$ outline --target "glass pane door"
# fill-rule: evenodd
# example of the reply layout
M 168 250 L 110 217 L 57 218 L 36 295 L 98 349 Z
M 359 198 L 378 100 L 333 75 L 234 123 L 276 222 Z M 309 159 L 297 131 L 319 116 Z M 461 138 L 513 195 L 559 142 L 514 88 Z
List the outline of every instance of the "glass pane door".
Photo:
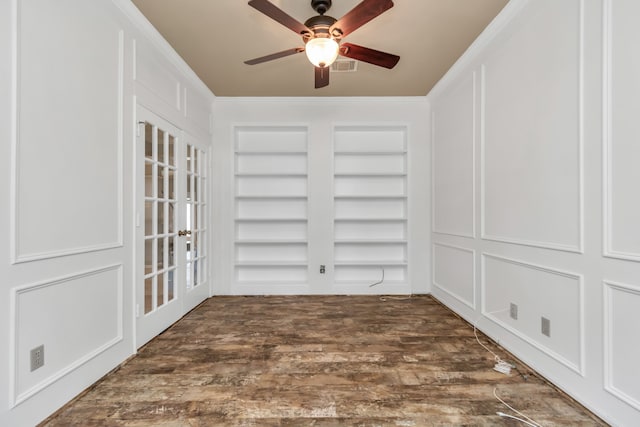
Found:
M 207 252 L 208 242 L 208 232 L 207 228 L 208 208 L 207 200 L 208 182 L 207 178 L 208 164 L 207 152 L 204 146 L 200 147 L 188 142 L 186 146 L 186 154 L 185 179 L 186 191 L 184 211 L 185 217 L 186 239 L 184 243 L 185 278 L 186 284 L 186 304 L 193 307 L 208 296 L 208 290 L 206 285 L 208 256 Z
M 177 179 L 175 159 L 176 137 L 165 130 L 149 122 L 145 122 L 145 192 L 144 196 L 145 206 L 144 257 L 145 261 L 144 314 L 157 310 L 164 305 L 174 300 L 176 296 L 174 279 L 176 275 L 176 259 L 174 249 L 177 235 L 176 224 L 176 197 Z
M 185 284 L 183 268 L 180 262 L 180 246 L 179 226 L 183 221 L 180 214 L 184 208 L 184 192 L 181 188 L 180 132 L 177 128 L 146 110 L 138 107 L 138 141 L 136 147 L 136 209 L 137 213 L 136 252 L 136 279 L 137 345 L 141 346 L 181 317 L 184 311 L 181 299 Z

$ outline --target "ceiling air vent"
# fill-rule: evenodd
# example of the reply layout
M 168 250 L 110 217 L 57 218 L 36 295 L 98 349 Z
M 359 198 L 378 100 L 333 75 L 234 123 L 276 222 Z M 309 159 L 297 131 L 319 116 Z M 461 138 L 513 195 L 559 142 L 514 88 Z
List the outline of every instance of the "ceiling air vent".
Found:
M 357 67 L 358 61 L 351 59 L 337 60 L 331 65 L 331 72 L 357 72 Z

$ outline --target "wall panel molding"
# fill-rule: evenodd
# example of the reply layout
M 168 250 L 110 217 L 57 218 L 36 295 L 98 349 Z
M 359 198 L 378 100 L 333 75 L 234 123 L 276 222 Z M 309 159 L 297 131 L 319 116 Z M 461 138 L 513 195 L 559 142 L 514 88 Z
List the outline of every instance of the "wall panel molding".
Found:
M 124 336 L 124 287 L 123 264 L 115 264 L 95 269 L 81 271 L 68 275 L 48 280 L 16 287 L 11 290 L 10 305 L 10 382 L 12 407 L 16 406 L 58 380 L 122 341 Z M 98 280 L 98 278 L 109 274 L 116 274 L 116 284 L 117 308 L 112 317 L 114 333 L 96 345 L 88 349 L 76 358 L 51 369 L 38 377 L 36 381 L 26 387 L 21 387 L 20 382 L 21 374 L 20 365 L 26 363 L 20 353 L 21 345 L 20 339 L 23 334 L 28 334 L 20 320 L 24 310 L 28 310 L 21 303 L 24 298 L 39 292 L 48 291 L 53 287 L 68 285 L 72 286 L 82 280 Z M 50 350 L 45 352 L 45 366 L 39 369 L 45 369 L 50 363 L 61 362 L 60 355 L 51 354 Z M 97 300 L 93 303 L 100 304 L 105 301 Z M 39 375 L 36 370 L 30 375 Z M 83 319 L 77 319 L 80 323 Z
M 486 240 L 578 253 L 584 253 L 584 161 L 583 157 L 584 149 L 584 104 L 585 98 L 584 75 L 584 42 L 585 38 L 584 31 L 584 0 L 576 0 L 579 11 L 578 16 L 579 20 L 578 25 L 579 30 L 577 52 L 577 68 L 576 72 L 577 92 L 576 106 L 577 120 L 577 158 L 575 159 L 578 164 L 577 176 L 578 186 L 576 190 L 577 204 L 576 219 L 578 226 L 576 241 L 572 243 L 533 239 L 494 233 L 487 229 L 487 168 L 486 164 L 487 142 L 487 65 L 486 61 L 480 65 L 480 83 L 479 87 L 480 105 L 480 195 L 481 201 L 480 214 L 481 218 L 480 229 L 480 235 L 482 239 Z
M 464 304 L 473 310 L 475 310 L 477 305 L 476 278 L 476 251 L 473 249 L 466 248 L 459 246 L 437 242 L 434 241 L 432 251 L 432 283 L 439 289 L 460 302 Z M 471 254 L 472 258 L 471 271 L 472 269 L 472 280 L 471 284 L 472 288 L 472 296 L 471 300 L 463 297 L 450 289 L 444 283 L 439 283 L 436 279 L 437 274 L 436 253 L 438 247 L 448 248 L 453 250 Z
M 146 89 L 144 94 L 163 103 L 171 112 L 179 112 L 182 117 L 186 116 L 183 106 L 183 94 L 182 85 L 180 79 L 172 69 L 168 69 L 161 59 L 157 57 L 152 47 L 144 43 L 140 43 L 134 39 L 134 80 L 137 86 L 136 93 L 140 92 L 139 85 Z
M 551 267 L 494 254 L 481 252 L 481 292 L 482 296 L 481 307 L 483 315 L 489 318 L 516 336 L 580 375 L 585 377 L 585 367 L 584 294 L 584 280 L 582 274 L 561 270 Z M 512 265 L 522 269 L 527 269 L 558 277 L 570 279 L 576 282 L 577 302 L 576 300 L 578 320 L 577 330 L 578 338 L 578 352 L 576 360 L 572 360 L 539 340 L 510 324 L 495 314 L 507 312 L 510 307 L 506 306 L 501 310 L 487 308 L 487 260 L 492 260 Z M 552 332 L 556 323 L 557 319 L 552 319 Z M 537 323 L 534 328 L 539 328 Z M 541 313 L 536 313 L 537 317 Z
M 602 65 L 603 75 L 602 90 L 603 106 L 602 110 L 603 116 L 603 155 L 603 205 L 602 209 L 603 215 L 603 255 L 607 257 L 635 261 L 640 261 L 640 252 L 616 249 L 614 242 L 614 218 L 616 213 L 614 209 L 614 146 L 615 142 L 614 133 L 614 96 L 613 92 L 614 72 L 613 44 L 614 40 L 613 9 L 613 0 L 603 0 L 602 12 L 603 38 Z
M 117 135 L 114 144 L 116 155 L 116 177 L 117 181 L 114 186 L 116 194 L 116 204 L 114 208 L 116 216 L 115 234 L 106 239 L 88 244 L 73 244 L 66 246 L 62 245 L 57 249 L 34 250 L 24 249 L 21 244 L 23 238 L 21 231 L 25 221 L 24 214 L 20 209 L 22 193 L 20 176 L 23 172 L 21 164 L 25 156 L 21 153 L 23 142 L 21 132 L 21 127 L 25 119 L 21 112 L 23 102 L 21 55 L 20 49 L 22 41 L 21 10 L 21 0 L 14 0 L 14 58 L 14 87 L 12 95 L 11 185 L 10 193 L 11 201 L 10 218 L 11 232 L 9 236 L 11 263 L 13 264 L 116 248 L 123 246 L 124 221 L 124 164 L 123 160 L 124 146 L 124 125 L 123 127 L 125 74 L 124 67 L 124 32 L 123 28 L 118 28 L 113 36 L 117 38 L 116 47 L 117 63 L 114 72 L 117 77 L 116 109 Z M 43 208 L 42 215 L 50 212 Z M 65 165 L 58 165 L 60 169 Z M 53 230 L 52 236 L 57 233 Z M 80 200 L 82 195 L 77 195 Z
M 477 213 L 476 210 L 476 192 L 477 186 L 476 159 L 477 155 L 476 150 L 478 118 L 477 103 L 477 74 L 475 70 L 468 77 L 471 81 L 471 136 L 470 140 L 471 148 L 471 180 L 470 184 L 471 188 L 471 206 L 469 210 L 471 218 L 470 230 L 460 231 L 438 227 L 437 220 L 436 204 L 437 193 L 436 189 L 437 175 L 437 171 L 436 144 L 437 140 L 436 135 L 437 124 L 436 117 L 436 111 L 438 108 L 438 100 L 433 101 L 435 106 L 432 110 L 431 115 L 431 220 L 431 228 L 433 233 L 473 239 L 477 237 L 476 222 Z M 468 79 L 463 79 L 454 86 L 453 92 L 462 90 L 463 83 Z
M 640 300 L 640 287 L 607 280 L 603 281 L 604 301 L 604 387 L 608 392 L 637 409 L 640 410 L 640 388 L 636 386 L 636 390 L 625 390 L 632 383 L 637 385 L 640 377 L 637 373 L 637 356 L 640 352 L 637 345 L 635 349 L 636 357 L 628 353 L 628 347 L 620 348 L 637 342 L 637 332 L 632 326 L 633 322 L 628 321 L 629 316 L 625 314 L 621 315 L 626 319 L 622 324 L 616 324 L 615 315 L 624 312 L 626 308 L 621 306 L 616 307 L 614 293 L 624 294 L 623 299 L 627 300 L 631 298 Z M 625 360 L 626 366 L 620 366 L 621 359 Z M 625 355 L 617 358 L 618 350 Z M 619 333 L 627 331 L 626 336 L 621 337 Z M 637 314 L 637 305 L 632 308 Z M 617 374 L 622 374 L 623 378 L 619 378 Z

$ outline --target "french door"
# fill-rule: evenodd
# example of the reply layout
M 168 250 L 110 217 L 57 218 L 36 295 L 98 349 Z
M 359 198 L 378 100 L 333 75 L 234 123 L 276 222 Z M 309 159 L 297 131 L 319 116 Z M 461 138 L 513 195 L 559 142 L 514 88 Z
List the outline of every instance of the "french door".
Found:
M 208 185 L 207 178 L 208 160 L 206 146 L 197 143 L 176 127 L 142 107 L 138 107 L 138 122 L 136 152 L 136 310 L 137 317 L 136 340 L 138 348 L 157 335 L 208 296 L 207 281 L 207 253 L 208 241 L 207 216 L 208 207 L 206 198 Z

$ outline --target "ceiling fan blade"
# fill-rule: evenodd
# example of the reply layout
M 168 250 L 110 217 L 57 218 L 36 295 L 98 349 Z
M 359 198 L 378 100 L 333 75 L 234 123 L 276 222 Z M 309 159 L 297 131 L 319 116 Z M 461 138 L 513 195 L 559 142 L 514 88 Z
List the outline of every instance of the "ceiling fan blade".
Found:
M 269 17 L 295 32 L 298 34 L 311 33 L 311 31 L 304 25 L 289 15 L 267 0 L 250 0 L 248 4 Z
M 329 81 L 330 67 L 315 67 L 315 87 L 316 89 L 328 86 L 329 85 Z
M 340 47 L 340 54 L 343 56 L 390 69 L 394 67 L 398 62 L 400 58 L 399 56 L 356 45 L 349 43 L 342 43 Z
M 333 35 L 334 30 L 339 30 L 339 34 L 344 37 L 392 7 L 394 4 L 392 0 L 364 0 L 356 6 L 331 26 L 330 31 Z
M 253 65 L 273 60 L 299 53 L 304 51 L 304 48 L 294 48 L 261 57 L 248 60 L 243 62 L 248 65 Z

